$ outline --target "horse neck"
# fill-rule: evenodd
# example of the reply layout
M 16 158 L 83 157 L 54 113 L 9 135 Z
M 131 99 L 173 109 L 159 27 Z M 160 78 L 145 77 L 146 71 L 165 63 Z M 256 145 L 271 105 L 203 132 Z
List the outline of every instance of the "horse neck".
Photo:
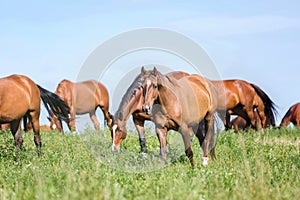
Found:
M 174 103 L 171 101 L 171 97 L 173 97 L 175 92 L 177 90 L 175 85 L 174 84 L 176 80 L 172 78 L 167 78 L 166 76 L 162 76 L 161 79 L 161 83 L 159 83 L 163 86 L 159 89 L 158 99 L 161 105 L 167 105 L 171 102 Z
M 282 120 L 280 124 L 282 126 L 286 126 L 291 122 L 292 112 L 292 108 L 290 108 L 285 115 Z
M 62 100 L 66 101 L 67 97 L 68 95 L 70 99 L 72 96 L 72 95 L 74 84 L 73 82 L 67 80 L 63 80 L 58 86 L 56 89 L 55 94 L 57 94 Z
M 225 86 L 224 81 L 219 80 L 221 81 L 210 80 L 210 81 L 212 84 L 217 94 L 217 98 L 218 108 L 225 108 L 226 106 L 225 101 L 226 103 L 226 90 Z
M 120 106 L 117 111 L 116 114 L 118 114 L 118 115 L 122 113 L 122 116 L 123 114 L 122 120 L 118 119 L 116 120 L 120 121 L 120 124 L 125 125 L 127 121 L 132 114 L 137 111 L 141 111 L 142 103 L 143 102 L 141 98 L 142 98 L 142 94 L 140 90 L 137 90 L 134 98 L 133 94 L 129 100 L 130 101 L 124 101 L 124 102 L 120 104 Z M 115 116 L 118 117 L 120 116 Z
M 280 125 L 283 126 L 287 126 L 290 122 L 290 116 L 288 117 L 284 117 L 281 122 Z

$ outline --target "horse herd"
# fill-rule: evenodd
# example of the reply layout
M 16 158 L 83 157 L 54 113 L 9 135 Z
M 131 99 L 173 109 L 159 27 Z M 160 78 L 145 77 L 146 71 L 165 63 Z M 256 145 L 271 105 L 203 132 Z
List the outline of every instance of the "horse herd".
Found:
M 112 143 L 112 151 L 118 151 L 122 142 L 126 137 L 127 133 L 126 127 L 127 121 L 131 115 L 138 134 L 142 153 L 147 153 L 144 126 L 145 120 L 151 120 L 155 125 L 155 129 L 160 145 L 160 157 L 165 160 L 167 153 L 167 134 L 169 130 L 175 130 L 181 134 L 185 148 L 185 154 L 189 159 L 192 166 L 194 166 L 193 153 L 191 146 L 192 139 L 195 134 L 203 151 L 203 164 L 208 165 L 210 152 L 212 160 L 216 160 L 215 151 L 216 136 L 215 131 L 216 114 L 224 121 L 225 130 L 234 127 L 236 133 L 240 130 L 252 129 L 265 131 L 266 127 L 275 127 L 276 105 L 258 85 L 241 80 L 211 80 L 196 74 L 189 74 L 178 70 L 164 75 L 155 68 L 147 71 L 142 67 L 141 72 L 136 77 L 123 96 L 120 105 L 113 116 L 109 111 L 109 93 L 104 85 L 93 80 L 76 83 L 66 80 L 61 81 L 53 93 L 36 84 L 28 77 L 21 75 L 12 75 L 0 79 L 0 123 L 2 127 L 8 124 L 14 138 L 15 145 L 22 149 L 21 123 L 22 119 L 25 132 L 31 127 L 34 133 L 34 141 L 40 155 L 42 145 L 41 141 L 39 120 L 40 112 L 40 98 L 49 114 L 50 128 L 63 132 L 62 120 L 66 123 L 71 131 L 76 131 L 75 115 L 89 114 L 96 130 L 99 130 L 99 124 L 95 112 L 98 107 L 102 110 L 106 122 L 111 131 Z M 287 126 L 290 122 L 296 125 L 300 125 L 300 104 L 296 104 L 289 109 L 282 120 L 281 126 Z M 230 122 L 230 115 L 238 116 Z

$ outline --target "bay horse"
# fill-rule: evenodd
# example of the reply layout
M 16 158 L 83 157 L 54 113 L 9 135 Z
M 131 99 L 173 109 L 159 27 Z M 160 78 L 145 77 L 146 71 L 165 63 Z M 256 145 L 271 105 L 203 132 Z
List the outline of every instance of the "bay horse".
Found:
M 41 150 L 42 144 L 40 136 L 40 126 L 39 122 L 40 110 L 40 99 L 42 99 L 44 105 L 49 114 L 54 113 L 58 118 L 63 119 L 68 118 L 69 108 L 64 101 L 60 99 L 57 95 L 43 88 L 35 83 L 29 78 L 25 76 L 21 75 L 11 75 L 11 76 L 0 78 L 0 124 L 4 124 L 8 123 L 10 127 L 11 132 L 14 138 L 14 142 L 17 147 L 22 148 L 23 140 L 21 133 L 21 129 L 20 122 L 22 118 L 25 119 L 29 118 L 29 119 L 32 124 L 34 135 L 34 142 L 38 150 L 38 154 L 41 155 Z
M 8 123 L 4 124 L 0 124 L 0 131 L 4 132 L 6 130 L 10 129 L 10 127 Z
M 254 84 L 247 82 L 243 80 L 224 80 L 222 81 L 211 81 L 215 87 L 218 92 L 218 111 L 225 111 L 226 115 L 225 116 L 224 124 L 226 131 L 229 127 L 230 115 L 234 114 L 239 116 L 245 119 L 247 124 L 246 125 L 247 127 L 250 126 L 255 129 L 260 126 L 266 129 L 266 127 L 271 125 L 275 126 L 276 105 L 262 89 L 258 86 Z M 256 110 L 259 118 L 259 120 L 255 120 L 254 110 Z M 261 123 L 261 125 L 256 126 L 256 122 Z M 220 94 L 224 93 L 225 88 L 225 96 Z M 220 117 L 224 119 L 223 115 Z
M 142 66 L 141 72 L 134 80 L 127 90 L 123 96 L 121 101 L 117 110 L 113 116 L 112 125 L 110 130 L 112 139 L 112 150 L 115 151 L 119 150 L 122 140 L 125 139 L 127 134 L 126 125 L 129 118 L 132 114 L 134 124 L 138 133 L 141 150 L 142 153 L 146 153 L 146 141 L 145 137 L 144 124 L 146 120 L 151 120 L 150 116 L 142 111 L 142 106 L 144 102 L 143 90 L 143 86 L 142 86 L 145 74 L 148 72 Z M 174 79 L 179 79 L 190 74 L 184 72 L 178 71 L 174 71 L 176 72 L 171 72 L 166 75 L 173 77 Z
M 289 108 L 289 109 L 284 116 L 280 124 L 280 126 L 287 126 L 291 123 L 296 126 L 300 126 L 300 103 L 297 103 L 295 104 Z
M 238 116 L 236 117 L 229 122 L 228 127 L 231 128 L 233 127 L 235 132 L 238 133 L 240 131 L 247 131 L 248 128 L 250 128 L 248 124 L 247 125 L 247 121 L 242 117 Z M 261 127 L 260 117 L 259 116 L 257 111 L 254 111 L 254 115 L 256 123 L 256 128 L 258 131 Z
M 68 128 L 72 131 L 76 131 L 75 117 L 76 115 L 89 114 L 90 118 L 92 121 L 96 130 L 99 130 L 100 126 L 95 113 L 98 106 L 102 111 L 104 115 L 104 119 L 109 127 L 111 126 L 111 115 L 108 110 L 109 110 L 109 96 L 107 88 L 101 83 L 95 80 L 91 80 L 75 83 L 65 79 L 60 82 L 57 87 L 55 92 L 61 99 L 65 101 L 70 108 L 70 114 L 71 118 L 66 121 Z M 49 118 L 50 122 L 50 128 L 58 130 L 56 131 L 62 132 L 63 130 L 62 121 L 58 119 L 54 114 Z
M 185 76 L 178 80 L 177 80 L 170 76 L 162 75 L 155 67 L 148 76 L 147 74 L 144 83 L 145 95 L 144 103 L 142 107 L 145 112 L 149 114 L 151 113 L 151 119 L 155 124 L 155 128 L 160 144 L 160 155 L 162 159 L 166 158 L 167 148 L 166 135 L 169 130 L 174 130 L 179 132 L 182 136 L 185 148 L 185 154 L 189 159 L 192 166 L 194 168 L 193 152 L 191 147 L 191 143 L 194 133 L 197 137 L 203 150 L 203 164 L 207 166 L 209 159 L 208 154 L 213 145 L 212 141 L 214 138 L 214 113 L 216 109 L 216 100 L 215 98 L 217 94 L 212 84 L 209 80 L 197 75 L 193 75 Z M 205 127 L 205 135 L 197 134 L 202 121 L 204 121 Z

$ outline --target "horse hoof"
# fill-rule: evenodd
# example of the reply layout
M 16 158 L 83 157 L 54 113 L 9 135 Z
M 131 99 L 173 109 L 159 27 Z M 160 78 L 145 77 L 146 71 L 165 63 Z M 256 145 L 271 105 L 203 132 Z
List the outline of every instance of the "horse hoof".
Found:
M 207 166 L 209 162 L 209 158 L 207 157 L 203 157 L 202 160 L 202 164 L 205 166 Z

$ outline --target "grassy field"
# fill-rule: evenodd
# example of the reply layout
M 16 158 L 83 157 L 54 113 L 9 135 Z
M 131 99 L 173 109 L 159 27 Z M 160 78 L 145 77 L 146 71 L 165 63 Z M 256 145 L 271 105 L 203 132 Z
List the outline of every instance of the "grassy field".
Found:
M 197 166 L 193 170 L 184 154 L 184 149 L 179 134 L 175 133 L 168 136 L 168 159 L 165 164 L 159 160 L 159 146 L 156 136 L 148 134 L 147 140 L 148 154 L 144 155 L 140 154 L 138 141 L 136 133 L 132 133 L 124 140 L 121 153 L 113 154 L 110 150 L 111 140 L 109 131 L 96 132 L 90 131 L 80 135 L 68 134 L 63 135 L 53 132 L 42 132 L 43 150 L 43 155 L 39 158 L 33 142 L 33 134 L 24 134 L 24 149 L 18 150 L 13 144 L 13 138 L 9 132 L 0 133 L 0 199 L 290 199 L 299 199 L 300 195 L 300 129 L 284 129 L 282 130 L 268 130 L 265 136 L 261 133 L 236 134 L 231 131 L 220 133 L 216 150 L 219 162 L 212 162 L 207 166 L 201 166 L 202 152 L 199 147 L 198 141 L 194 138 L 193 145 L 194 155 Z

